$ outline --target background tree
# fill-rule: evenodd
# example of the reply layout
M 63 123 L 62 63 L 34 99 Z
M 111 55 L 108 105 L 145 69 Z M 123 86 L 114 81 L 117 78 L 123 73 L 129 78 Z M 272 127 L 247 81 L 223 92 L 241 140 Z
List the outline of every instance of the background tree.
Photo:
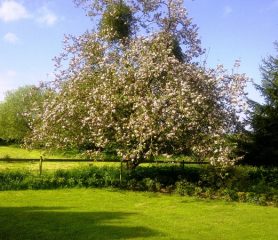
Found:
M 262 79 L 262 85 L 257 87 L 265 99 L 265 104 L 260 104 L 256 102 L 251 103 L 253 107 L 253 111 L 251 114 L 251 124 L 252 128 L 251 137 L 251 144 L 250 142 L 247 148 L 249 153 L 246 156 L 246 162 L 253 165 L 278 166 L 278 55 L 274 56 L 270 56 L 262 61 L 264 62 L 261 67 Z M 278 41 L 275 44 L 276 51 L 278 52 Z
M 40 89 L 34 86 L 24 86 L 26 87 L 21 87 L 16 90 L 7 92 L 4 101 L 0 105 L 0 137 L 4 140 L 9 141 L 22 142 L 23 138 L 27 136 L 31 129 L 29 125 L 30 119 L 33 112 L 34 104 L 39 102 L 42 103 L 43 99 L 43 95 Z
M 197 28 L 191 21 L 181 0 L 121 1 L 132 11 L 133 27 L 136 31 L 128 35 L 128 41 L 110 41 L 117 34 L 106 31 L 107 35 L 103 35 L 103 23 L 110 25 L 111 21 L 104 21 L 112 6 L 120 1 L 85 1 L 78 1 L 79 4 L 88 4 L 86 9 L 91 16 L 100 15 L 97 30 L 86 33 L 78 37 L 67 36 L 65 40 L 65 52 L 56 59 L 58 72 L 56 80 L 52 83 L 52 88 L 57 94 L 46 101 L 38 123 L 33 130 L 31 138 L 32 143 L 40 143 L 48 147 L 79 147 L 83 145 L 90 145 L 93 150 L 102 150 L 112 145 L 119 156 L 126 160 L 132 160 L 136 163 L 163 153 L 174 154 L 186 153 L 192 154 L 199 159 L 209 159 L 213 165 L 230 165 L 235 159 L 230 159 L 231 147 L 225 141 L 225 134 L 236 131 L 240 123 L 238 115 L 243 111 L 245 96 L 243 91 L 247 79 L 245 75 L 236 73 L 230 74 L 220 65 L 215 69 L 200 68 L 194 58 L 203 53 L 197 33 Z

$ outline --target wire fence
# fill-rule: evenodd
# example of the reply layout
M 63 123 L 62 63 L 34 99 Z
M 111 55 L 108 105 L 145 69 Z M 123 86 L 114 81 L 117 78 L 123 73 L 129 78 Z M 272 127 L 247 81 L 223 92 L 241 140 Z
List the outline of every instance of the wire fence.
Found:
M 41 157 L 39 158 L 0 158 L 0 162 L 9 162 L 13 163 L 20 162 L 37 162 L 41 161 L 46 162 L 85 162 L 90 163 L 95 162 L 120 163 L 121 161 L 122 160 L 112 159 L 85 159 L 67 158 L 69 159 L 63 158 L 60 159 L 56 158 L 52 158 L 54 159 Z M 176 160 L 144 160 L 139 162 L 141 164 L 151 163 L 164 164 L 207 164 L 210 162 L 204 161 L 196 161 Z M 128 163 L 133 161 L 129 160 L 123 160 L 122 162 Z
M 41 156 L 40 158 L 0 158 L 0 162 L 7 163 L 11 163 L 15 164 L 20 163 L 29 163 L 27 162 L 35 163 L 39 163 L 39 172 L 41 176 L 43 169 L 43 164 L 46 163 L 87 163 L 91 164 L 96 163 L 119 163 L 121 171 L 122 171 L 124 165 L 129 166 L 133 164 L 133 162 L 131 161 L 112 159 L 95 159 L 97 158 L 91 159 L 74 159 L 70 158 L 66 159 L 58 159 L 45 158 Z M 209 162 L 203 161 L 199 162 L 195 161 L 177 160 L 146 160 L 144 161 L 140 161 L 140 165 L 143 164 L 159 164 L 159 165 L 163 164 L 180 165 L 184 169 L 185 165 L 194 164 L 201 165 L 205 164 L 209 164 Z

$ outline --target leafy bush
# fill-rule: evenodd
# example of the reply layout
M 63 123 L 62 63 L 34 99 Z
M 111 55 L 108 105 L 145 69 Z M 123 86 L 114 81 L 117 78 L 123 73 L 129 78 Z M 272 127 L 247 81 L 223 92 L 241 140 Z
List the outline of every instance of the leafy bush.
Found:
M 180 194 L 181 196 L 185 196 L 186 195 L 191 196 L 193 195 L 195 191 L 195 187 L 194 184 L 191 183 L 186 181 L 187 180 L 182 180 L 184 181 L 180 181 L 176 183 L 176 192 Z
M 220 175 L 219 172 L 211 167 L 189 166 L 183 169 L 170 165 L 166 165 L 159 167 L 152 166 L 146 167 L 139 167 L 133 170 L 124 170 L 120 181 L 120 169 L 113 167 L 97 167 L 93 166 L 73 169 L 69 170 L 58 170 L 51 174 L 46 172 L 41 176 L 36 175 L 31 172 L 25 171 L 10 171 L 0 172 L 0 190 L 44 189 L 69 188 L 78 187 L 76 188 L 113 187 L 137 191 L 167 192 L 175 192 L 183 196 L 194 196 L 202 198 L 219 199 L 230 201 L 248 202 L 261 205 L 278 205 L 278 186 L 277 182 L 278 176 L 278 169 L 268 169 L 252 167 L 235 167 Z

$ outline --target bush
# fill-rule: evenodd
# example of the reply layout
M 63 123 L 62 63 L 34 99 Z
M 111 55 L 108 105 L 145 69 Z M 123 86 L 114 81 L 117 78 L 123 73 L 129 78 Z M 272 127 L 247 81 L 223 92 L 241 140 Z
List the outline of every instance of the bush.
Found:
M 229 201 L 238 201 L 239 199 L 238 193 L 234 190 L 230 189 L 224 189 L 222 193 L 224 193 L 224 199 L 228 200 Z
M 69 170 L 58 170 L 51 174 L 46 172 L 41 176 L 36 175 L 31 172 L 25 171 L 10 171 L 0 172 L 0 190 L 46 189 L 82 187 L 88 188 L 99 187 L 114 187 L 136 191 L 169 192 L 175 192 L 183 196 L 194 196 L 203 198 L 218 199 L 223 199 L 230 201 L 248 202 L 263 205 L 278 205 L 278 187 L 277 183 L 278 173 L 278 169 L 268 169 L 252 167 L 242 167 L 238 166 L 229 170 L 221 176 L 217 171 L 211 167 L 201 167 L 189 166 L 184 169 L 177 167 L 167 165 L 159 167 L 139 167 L 133 170 L 124 170 L 122 173 L 122 179 L 120 182 L 120 169 L 113 167 L 97 167 L 93 166 L 73 169 Z
M 190 183 L 185 180 L 183 180 L 176 183 L 176 192 L 182 196 L 189 195 L 187 196 L 192 196 L 195 192 L 195 188 L 194 184 Z
M 155 191 L 160 191 L 161 187 L 161 186 L 160 182 L 157 181 L 150 178 L 144 178 L 142 182 L 143 182 L 144 185 L 146 190 L 148 191 L 157 192 Z

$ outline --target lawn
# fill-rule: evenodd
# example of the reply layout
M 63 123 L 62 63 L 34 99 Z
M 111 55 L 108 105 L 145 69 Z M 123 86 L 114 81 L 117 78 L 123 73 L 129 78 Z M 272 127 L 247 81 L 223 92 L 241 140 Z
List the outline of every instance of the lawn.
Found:
M 230 203 L 219 201 L 208 201 L 191 198 L 151 193 L 143 193 L 123 191 L 117 191 L 106 189 L 70 189 L 65 190 L 41 191 L 14 191 L 0 192 L 0 240 L 24 240 L 28 239 L 53 240 L 86 240 L 91 239 L 95 240 L 138 239 L 153 239 L 216 240 L 237 240 L 241 239 L 248 240 L 278 240 L 278 208 L 256 206 L 248 204 Z

